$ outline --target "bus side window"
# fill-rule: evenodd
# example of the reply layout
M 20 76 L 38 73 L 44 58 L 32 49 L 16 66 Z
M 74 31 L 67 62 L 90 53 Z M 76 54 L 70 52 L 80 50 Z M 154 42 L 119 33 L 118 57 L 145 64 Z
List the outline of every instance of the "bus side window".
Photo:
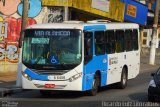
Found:
M 118 52 L 124 52 L 124 31 L 122 30 L 117 30 L 116 32 L 115 30 L 116 40 L 116 52 L 120 53 Z
M 110 30 L 112 31 L 107 31 L 105 32 L 106 40 L 106 53 L 109 54 L 115 53 L 115 35 L 114 30 Z
M 104 31 L 96 31 L 95 34 L 95 53 L 98 57 L 98 55 L 101 55 L 105 54 L 105 40 Z
M 125 50 L 128 51 L 132 51 L 132 39 L 131 41 L 132 30 L 125 30 Z
M 138 32 L 135 28 L 132 33 L 132 45 L 134 50 L 138 50 Z
M 92 38 L 93 33 L 91 32 L 85 32 L 84 35 L 84 62 L 85 64 L 89 62 L 92 58 L 93 53 L 93 49 L 92 44 L 93 46 L 93 36 Z

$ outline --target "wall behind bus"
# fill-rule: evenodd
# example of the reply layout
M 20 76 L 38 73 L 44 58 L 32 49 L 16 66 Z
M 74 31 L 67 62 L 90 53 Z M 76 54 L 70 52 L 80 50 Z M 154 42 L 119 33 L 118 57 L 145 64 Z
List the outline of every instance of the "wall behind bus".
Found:
M 144 29 L 144 31 L 142 37 L 143 35 L 142 39 L 143 37 L 142 42 L 142 47 L 146 47 L 150 48 L 151 44 L 151 43 L 152 29 Z M 157 35 L 156 44 L 156 48 L 160 48 L 160 26 L 157 31 Z
M 18 43 L 20 36 L 22 20 L 22 9 L 23 5 L 22 1 L 24 0 L 0 0 L 0 74 L 3 73 L 15 73 L 17 69 L 17 66 L 19 55 Z M 43 7 L 42 5 L 42 1 L 40 0 L 29 0 L 29 8 L 30 6 L 28 13 L 29 18 L 28 21 L 28 26 L 31 25 L 38 23 L 45 23 L 62 22 L 63 20 L 63 8 L 61 7 L 49 7 L 51 8 Z

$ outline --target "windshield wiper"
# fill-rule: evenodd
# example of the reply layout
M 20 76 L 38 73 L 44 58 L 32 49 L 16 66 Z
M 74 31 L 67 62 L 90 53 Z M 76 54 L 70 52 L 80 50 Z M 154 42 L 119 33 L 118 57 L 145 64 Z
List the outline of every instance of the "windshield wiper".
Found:
M 63 62 L 64 63 L 59 64 L 65 69 L 69 68 L 68 67 L 68 65 Z

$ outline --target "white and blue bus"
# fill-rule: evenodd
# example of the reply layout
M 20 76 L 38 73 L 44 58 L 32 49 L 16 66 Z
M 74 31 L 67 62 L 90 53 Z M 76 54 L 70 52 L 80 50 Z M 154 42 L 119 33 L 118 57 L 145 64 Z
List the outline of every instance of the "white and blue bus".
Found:
M 92 95 L 96 95 L 98 88 L 105 86 L 110 84 L 117 83 L 120 88 L 125 88 L 127 84 L 127 80 L 134 78 L 139 74 L 140 62 L 140 57 L 139 34 L 139 25 L 132 23 L 106 23 L 97 21 L 91 21 L 87 23 L 69 22 L 50 24 L 41 24 L 33 25 L 27 28 L 24 32 L 24 36 L 22 50 L 22 89 L 35 89 L 39 90 L 43 94 L 47 94 L 47 90 L 59 90 L 82 91 L 88 91 Z

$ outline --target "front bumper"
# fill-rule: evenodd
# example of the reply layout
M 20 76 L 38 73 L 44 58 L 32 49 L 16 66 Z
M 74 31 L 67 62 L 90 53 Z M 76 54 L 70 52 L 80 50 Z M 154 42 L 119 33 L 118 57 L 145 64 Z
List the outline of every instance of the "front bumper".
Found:
M 59 90 L 74 91 L 82 91 L 82 79 L 80 78 L 72 82 L 66 81 L 50 81 L 34 80 L 29 80 L 22 76 L 22 88 L 25 89 L 30 89 L 45 90 Z M 54 86 L 55 87 L 50 87 L 48 88 L 44 86 L 47 84 L 53 84 Z

